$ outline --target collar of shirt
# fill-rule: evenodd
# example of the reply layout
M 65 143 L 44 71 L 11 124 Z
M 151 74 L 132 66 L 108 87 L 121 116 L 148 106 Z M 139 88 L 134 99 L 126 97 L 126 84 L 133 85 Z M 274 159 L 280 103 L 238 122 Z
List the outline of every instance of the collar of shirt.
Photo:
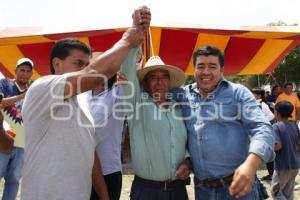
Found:
M 28 88 L 28 84 L 26 84 L 26 88 L 24 89 L 22 89 L 19 85 L 15 79 L 14 82 L 16 86 L 20 93 L 21 93 L 25 92 Z
M 180 104 L 172 99 L 172 95 L 168 96 L 167 97 L 167 102 L 166 102 L 162 104 L 157 104 L 153 98 L 153 97 L 149 95 L 149 93 L 145 91 L 143 87 L 141 85 L 142 91 L 142 96 L 141 94 L 142 99 L 152 102 L 161 110 L 164 110 L 166 112 L 170 112 L 175 109 L 179 106 L 180 106 Z M 162 106 L 164 105 L 169 105 L 166 107 Z
M 210 93 L 209 93 L 207 98 L 205 99 L 209 99 L 213 98 L 213 97 L 220 89 L 224 84 L 229 84 L 229 83 L 223 76 L 221 79 L 214 90 Z M 201 90 L 199 90 L 199 86 L 198 88 L 197 83 L 193 83 L 190 88 L 191 92 L 195 93 L 199 95 L 203 98 L 203 96 Z

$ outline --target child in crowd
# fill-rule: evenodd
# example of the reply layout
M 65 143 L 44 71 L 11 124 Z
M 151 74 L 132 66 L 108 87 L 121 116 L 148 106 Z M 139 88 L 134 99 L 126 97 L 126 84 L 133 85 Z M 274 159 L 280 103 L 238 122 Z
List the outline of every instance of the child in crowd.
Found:
M 275 116 L 278 122 L 272 125 L 276 134 L 276 138 L 275 149 L 276 153 L 275 164 L 275 170 L 272 178 L 272 182 L 271 186 L 272 188 L 271 192 L 274 199 L 285 199 L 289 200 L 293 199 L 293 196 L 295 181 L 298 171 L 300 164 L 297 154 L 297 149 L 299 146 L 298 130 L 296 126 L 295 122 L 287 120 L 292 114 L 294 107 L 290 102 L 286 101 L 280 101 L 275 106 Z

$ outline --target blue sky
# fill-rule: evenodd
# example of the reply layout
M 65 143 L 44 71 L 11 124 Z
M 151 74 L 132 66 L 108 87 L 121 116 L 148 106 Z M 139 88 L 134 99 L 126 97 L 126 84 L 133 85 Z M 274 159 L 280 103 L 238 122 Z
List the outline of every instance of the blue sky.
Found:
M 13 26 L 81 26 L 96 25 L 100 27 L 105 24 L 130 25 L 131 21 L 131 14 L 134 8 L 140 5 L 148 5 L 151 9 L 153 17 L 153 23 L 159 22 L 168 23 L 186 23 L 206 25 L 244 25 L 263 26 L 270 22 L 281 20 L 289 24 L 296 23 L 300 24 L 300 0 L 205 0 L 207 1 L 199 0 L 127 0 L 105 0 L 51 0 L 47 1 L 43 0 L 0 0 L 0 6 L 1 10 L 0 15 L 0 27 Z

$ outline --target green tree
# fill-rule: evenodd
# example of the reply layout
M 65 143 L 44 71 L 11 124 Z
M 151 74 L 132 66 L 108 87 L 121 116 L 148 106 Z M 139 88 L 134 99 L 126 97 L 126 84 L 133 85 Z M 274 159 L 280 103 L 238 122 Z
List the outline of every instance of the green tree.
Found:
M 289 54 L 275 69 L 272 74 L 277 82 L 275 82 L 272 78 L 270 82 L 274 84 L 278 84 L 282 85 L 287 82 L 293 82 L 297 84 L 299 84 L 300 78 L 300 72 L 299 74 L 300 66 L 300 47 L 299 45 L 293 49 Z M 289 25 L 284 22 L 279 20 L 278 22 L 273 22 L 268 24 L 268 26 L 285 26 Z M 299 25 L 295 23 L 288 26 L 292 26 Z
M 297 84 L 297 86 L 300 82 L 300 45 L 298 45 L 283 61 L 278 67 L 274 70 L 273 75 L 276 79 L 280 85 L 282 85 L 286 82 L 293 82 Z
M 191 84 L 195 82 L 195 80 L 194 75 L 191 75 L 187 76 L 185 83 L 185 85 Z
M 274 22 L 268 23 L 267 26 L 287 26 L 288 24 L 280 20 L 276 22 Z

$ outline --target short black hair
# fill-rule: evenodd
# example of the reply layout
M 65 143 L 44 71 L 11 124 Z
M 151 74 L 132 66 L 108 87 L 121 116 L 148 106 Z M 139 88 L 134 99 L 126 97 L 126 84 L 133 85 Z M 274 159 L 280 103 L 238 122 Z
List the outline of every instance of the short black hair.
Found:
M 107 89 L 111 89 L 116 81 L 117 81 L 117 74 L 113 75 L 109 80 L 108 78 L 107 85 Z
M 292 86 L 293 88 L 293 84 L 289 82 L 284 84 L 284 88 L 286 88 L 288 86 Z
M 265 94 L 265 90 L 261 88 L 253 88 L 252 91 L 252 93 L 256 94 L 261 95 L 261 98 L 264 98 Z
M 75 38 L 65 38 L 67 39 L 62 39 L 56 42 L 54 45 L 51 50 L 50 57 L 50 70 L 51 74 L 55 74 L 55 70 L 52 62 L 54 58 L 64 59 L 70 55 L 70 51 L 74 49 L 77 49 L 89 55 L 90 56 L 92 55 L 92 51 L 91 48 L 86 45 L 86 44 Z
M 294 109 L 294 106 L 288 101 L 284 100 L 279 102 L 275 104 L 275 110 L 279 113 L 281 117 L 286 118 L 291 117 L 291 115 Z
M 219 60 L 220 66 L 223 67 L 224 65 L 224 53 L 219 49 L 213 46 L 207 45 L 208 46 L 204 46 L 196 50 L 193 54 L 193 63 L 195 67 L 197 57 L 202 56 L 208 56 L 212 55 L 213 56 L 217 56 Z
M 271 92 L 272 90 L 272 94 L 277 88 L 281 87 L 279 85 L 275 85 L 273 86 Z

